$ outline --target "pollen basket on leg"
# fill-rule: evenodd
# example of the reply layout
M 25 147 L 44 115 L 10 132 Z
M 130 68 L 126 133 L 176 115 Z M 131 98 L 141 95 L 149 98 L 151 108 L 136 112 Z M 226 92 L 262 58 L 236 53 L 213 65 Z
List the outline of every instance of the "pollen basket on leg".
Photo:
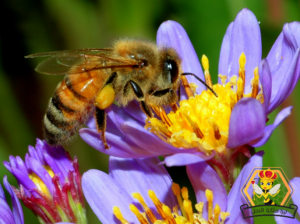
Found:
M 146 120 L 145 129 L 153 133 L 166 142 L 178 148 L 197 148 L 201 151 L 209 153 L 213 150 L 222 153 L 226 148 L 228 139 L 229 123 L 232 109 L 238 101 L 245 97 L 252 97 L 263 103 L 262 87 L 259 83 L 259 76 L 257 67 L 254 71 L 249 71 L 249 75 L 254 73 L 254 78 L 252 79 L 250 92 L 245 93 L 246 87 L 246 72 L 245 68 L 246 62 L 246 56 L 243 52 L 238 61 L 240 67 L 237 74 L 228 79 L 226 75 L 218 74 L 221 79 L 221 84 L 212 85 L 209 70 L 209 62 L 207 57 L 203 55 L 202 60 L 206 82 L 217 94 L 218 98 L 209 89 L 204 91 L 199 95 L 194 95 L 187 94 L 190 96 L 188 100 L 183 100 L 179 102 L 179 107 L 167 114 L 162 112 L 162 108 L 159 110 L 154 110 L 159 118 L 150 118 Z

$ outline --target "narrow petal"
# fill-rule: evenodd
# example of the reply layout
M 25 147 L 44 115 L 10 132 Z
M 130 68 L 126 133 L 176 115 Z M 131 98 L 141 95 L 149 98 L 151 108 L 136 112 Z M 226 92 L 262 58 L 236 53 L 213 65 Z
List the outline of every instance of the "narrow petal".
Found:
M 239 59 L 240 55 L 244 52 L 246 56 L 247 61 L 245 66 L 246 72 L 246 86 L 250 85 L 250 82 L 253 77 L 253 72 L 255 67 L 259 66 L 261 59 L 262 51 L 261 40 L 261 36 L 259 24 L 254 14 L 248 9 L 242 9 L 238 14 L 235 19 L 232 29 L 231 36 L 230 50 L 228 68 L 229 74 L 228 72 L 229 78 L 234 75 L 238 75 L 239 67 Z
M 259 147 L 265 144 L 270 137 L 271 135 L 278 125 L 280 125 L 282 121 L 283 121 L 291 114 L 292 106 L 285 108 L 281 111 L 278 114 L 275 119 L 274 123 L 268 126 L 266 126 L 262 135 L 263 136 L 261 136 L 250 144 L 251 146 L 255 147 Z
M 129 102 L 127 106 L 123 108 L 127 111 L 125 112 L 129 113 L 132 116 L 139 121 L 144 123 L 147 117 L 145 113 L 142 110 L 138 102 L 136 101 L 132 101 L 130 102 Z
M 101 171 L 95 170 L 90 170 L 83 174 L 82 182 L 82 186 L 85 197 L 90 206 L 99 219 L 103 224 L 107 224 L 120 223 L 115 217 L 113 213 L 113 207 L 115 206 L 119 207 L 125 219 L 130 223 L 138 223 L 135 217 L 129 208 L 129 205 L 134 202 L 127 192 L 111 177 L 105 173 Z
M 259 138 L 263 133 L 265 126 L 265 115 L 264 110 L 260 102 L 255 99 L 251 98 L 244 98 L 239 101 L 234 107 L 230 118 L 229 131 L 229 135 L 227 147 L 230 148 L 234 148 L 248 143 L 255 139 Z
M 207 208 L 208 208 L 207 204 L 207 200 L 205 194 L 205 190 L 208 189 L 212 191 L 214 200 L 213 201 L 213 208 L 218 203 L 222 211 L 227 211 L 227 195 L 226 190 L 218 174 L 208 164 L 204 162 L 193 164 L 187 166 L 187 173 L 193 187 L 194 191 L 196 195 L 197 202 L 204 202 L 203 213 L 204 218 L 207 218 L 208 214 Z
M 5 200 L 2 198 L 0 198 L 0 223 L 7 224 L 15 224 L 13 215 L 8 204 L 7 204 L 6 200 Z
M 183 72 L 193 73 L 203 80 L 204 80 L 204 77 L 199 60 L 191 42 L 186 32 L 182 26 L 178 23 L 174 21 L 169 20 L 163 23 L 162 23 L 157 32 L 157 45 L 165 47 L 170 47 L 175 48 L 181 58 L 182 62 L 182 66 Z M 187 76 L 188 81 L 199 85 L 196 91 L 199 95 L 203 90 L 207 89 L 201 84 L 195 78 L 191 76 Z M 187 99 L 187 97 L 184 93 L 185 93 L 184 88 L 181 86 L 182 99 Z
M 299 206 L 300 204 L 300 177 L 297 177 L 293 178 L 290 182 L 292 186 L 294 191 L 292 192 L 294 192 L 292 196 L 292 199 L 294 203 L 295 204 Z M 298 214 L 300 215 L 300 212 L 298 207 L 298 211 L 297 209 Z
M 16 224 L 24 224 L 24 217 L 22 207 L 20 202 L 18 198 L 14 192 L 10 184 L 8 183 L 7 176 L 4 176 L 3 182 L 5 187 L 7 191 L 10 195 L 12 200 L 13 212 L 15 223 Z
M 289 64 L 288 68 L 284 71 L 282 71 L 281 75 L 285 78 L 281 78 L 281 82 L 274 85 L 272 85 L 272 92 L 271 101 L 268 109 L 268 113 L 270 113 L 275 109 L 289 96 L 291 92 L 294 88 L 299 78 L 300 77 L 295 77 L 299 75 L 298 67 L 300 66 L 300 48 L 298 48 L 295 53 Z M 275 81 L 274 77 L 272 77 L 272 81 L 274 82 Z M 296 82 L 294 81 L 296 78 Z
M 145 149 L 143 149 L 139 147 L 127 138 L 117 135 L 112 134 L 107 132 L 106 135 L 106 139 L 110 148 L 111 149 L 105 149 L 102 141 L 97 130 L 85 128 L 84 128 L 79 131 L 80 136 L 83 140 L 92 147 L 99 151 L 109 155 L 124 158 L 143 158 L 152 155 Z
M 258 167 L 262 167 L 262 157 L 264 153 L 265 152 L 261 151 L 252 156 L 248 162 L 245 165 L 236 180 L 231 190 L 228 195 L 228 199 L 227 210 L 230 214 L 230 215 L 227 219 L 228 224 L 229 223 L 234 223 L 234 222 L 240 214 L 241 213 L 240 206 L 247 203 L 243 196 L 242 195 L 241 190 L 243 186 L 251 172 L 253 168 Z
M 1 198 L 5 200 L 6 200 L 5 194 L 3 189 L 0 183 L 0 198 Z
M 267 57 L 270 67 L 272 75 L 272 93 L 271 100 L 272 104 L 269 109 L 269 113 L 273 111 L 291 92 L 294 88 L 299 78 L 300 74 L 299 67 L 297 64 L 299 64 L 299 51 L 300 43 L 299 39 L 300 33 L 300 22 L 293 22 L 284 25 L 283 31 L 279 36 L 274 44 Z
M 193 164 L 206 161 L 209 160 L 214 157 L 215 153 L 214 152 L 212 153 L 208 157 L 205 153 L 197 152 L 195 153 L 177 153 L 173 155 L 167 156 L 164 160 L 164 164 L 169 167 L 176 166 L 184 166 Z
M 143 149 L 148 149 L 149 153 L 150 155 L 150 153 L 154 156 L 168 155 L 170 154 L 181 153 L 183 149 L 177 148 L 163 141 L 153 134 L 147 131 L 144 127 L 140 126 L 138 122 L 132 121 L 126 121 L 121 125 L 121 129 L 125 134 L 126 132 L 126 137 L 128 138 L 138 146 L 142 148 Z M 186 153 L 196 152 L 197 151 L 196 147 L 195 149 L 184 149 Z
M 229 74 L 229 65 L 228 67 L 229 61 L 229 56 L 231 49 L 231 34 L 233 25 L 233 21 L 228 27 L 225 34 L 222 42 L 220 54 L 219 61 L 218 74 L 226 75 Z M 219 83 L 222 84 L 222 83 L 219 77 Z
M 156 157 L 144 159 L 125 159 L 114 157 L 110 157 L 109 162 L 109 173 L 112 178 L 116 181 L 126 190 L 129 195 L 136 192 L 140 193 L 143 197 L 146 203 L 151 209 L 152 211 L 156 211 L 156 209 L 151 199 L 149 198 L 148 193 L 149 190 L 153 190 L 158 198 L 165 204 L 172 208 L 176 206 L 177 202 L 174 195 L 172 191 L 172 180 L 167 171 L 163 165 L 158 165 L 161 161 Z M 157 218 L 161 216 L 156 212 L 155 212 L 157 217 Z
M 272 89 L 272 80 L 271 73 L 268 61 L 265 59 L 263 59 L 259 67 L 259 76 L 260 82 L 262 86 L 263 90 L 264 101 L 263 105 L 265 112 L 266 113 L 267 113 L 271 95 Z
M 48 172 L 46 170 L 41 164 L 40 162 L 31 157 L 27 156 L 25 159 L 25 162 L 27 167 L 29 171 L 35 173 L 43 182 L 47 187 L 48 191 L 49 189 L 50 194 L 53 194 L 53 186 L 52 179 Z

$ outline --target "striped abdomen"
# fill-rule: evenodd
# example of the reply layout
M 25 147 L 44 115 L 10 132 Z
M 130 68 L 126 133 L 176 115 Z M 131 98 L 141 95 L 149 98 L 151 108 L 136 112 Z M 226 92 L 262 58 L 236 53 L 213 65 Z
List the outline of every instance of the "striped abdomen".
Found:
M 103 71 L 92 71 L 87 73 L 67 75 L 64 79 L 58 86 L 53 96 L 50 100 L 48 108 L 44 117 L 44 136 L 48 143 L 52 145 L 57 145 L 62 143 L 75 134 L 82 125 L 85 124 L 94 109 L 93 101 L 107 76 Z

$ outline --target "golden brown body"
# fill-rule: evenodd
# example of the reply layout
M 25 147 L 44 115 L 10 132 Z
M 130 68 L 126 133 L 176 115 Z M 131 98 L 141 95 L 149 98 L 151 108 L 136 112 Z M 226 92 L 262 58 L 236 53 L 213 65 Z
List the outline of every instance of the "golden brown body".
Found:
M 45 138 L 51 145 L 55 145 L 63 143 L 76 133 L 79 128 L 85 124 L 94 111 L 98 129 L 102 134 L 103 140 L 107 149 L 107 147 L 104 135 L 106 124 L 104 108 L 101 108 L 98 96 L 105 86 L 110 85 L 115 94 L 114 96 L 116 101 L 123 106 L 133 100 L 139 101 L 142 109 L 148 117 L 153 116 L 150 107 L 157 106 L 170 105 L 175 103 L 177 99 L 176 92 L 180 84 L 181 62 L 175 50 L 171 48 L 159 48 L 151 42 L 130 40 L 124 40 L 116 42 L 112 49 L 94 49 L 54 52 L 37 54 L 26 56 L 33 57 L 52 56 L 39 64 L 36 70 L 41 73 L 59 75 L 66 75 L 64 79 L 58 86 L 53 96 L 50 100 L 48 108 L 44 118 L 44 130 Z

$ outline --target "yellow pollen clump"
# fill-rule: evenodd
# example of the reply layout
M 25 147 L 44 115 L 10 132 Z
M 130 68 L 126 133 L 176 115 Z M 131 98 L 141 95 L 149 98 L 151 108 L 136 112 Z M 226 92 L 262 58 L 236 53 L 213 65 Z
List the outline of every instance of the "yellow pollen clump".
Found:
M 252 89 L 250 93 L 245 93 L 245 75 L 246 55 L 242 53 L 238 62 L 240 66 L 238 76 L 233 76 L 226 82 L 228 76 L 219 74 L 222 84 L 211 85 L 211 88 L 217 93 L 218 97 L 215 96 L 212 91 L 208 90 L 203 91 L 200 95 L 190 96 L 188 100 L 181 100 L 174 110 L 169 113 L 165 113 L 163 108 L 153 108 L 156 114 L 161 119 L 155 118 L 147 118 L 145 128 L 156 135 L 162 140 L 178 148 L 197 148 L 201 151 L 209 154 L 214 150 L 219 153 L 225 152 L 228 139 L 229 123 L 232 110 L 237 102 L 243 98 L 248 97 L 252 97 L 263 103 L 263 99 L 262 88 L 259 84 L 259 76 L 257 67 L 254 71 L 254 77 L 251 83 Z M 202 58 L 202 63 L 207 84 L 210 85 L 208 80 L 211 80 L 209 72 L 209 60 L 204 54 Z
M 221 212 L 221 209 L 217 203 L 212 213 L 207 220 L 203 218 L 202 214 L 204 203 L 205 202 L 201 202 L 195 205 L 195 207 L 198 213 L 193 213 L 192 202 L 188 198 L 188 191 L 186 187 L 181 188 L 182 199 L 178 201 L 179 205 L 181 203 L 183 198 L 183 206 L 180 213 L 188 215 L 180 215 L 177 209 L 177 205 L 173 210 L 173 214 L 171 208 L 164 204 L 156 197 L 155 193 L 151 190 L 148 191 L 148 194 L 151 199 L 156 207 L 157 211 L 160 215 L 161 219 L 154 219 L 149 217 L 149 212 L 145 211 L 145 213 L 138 210 L 138 209 L 135 205 L 131 204 L 129 206 L 130 209 L 137 218 L 138 222 L 142 224 L 200 224 L 198 223 L 205 224 L 211 223 L 216 224 L 224 224 L 225 219 L 229 216 L 229 212 Z M 113 206 L 113 212 L 117 219 L 123 224 L 127 224 L 129 223 L 123 216 L 120 210 L 117 206 Z M 138 200 L 142 205 L 145 210 L 145 208 L 150 209 L 145 203 L 140 193 L 133 193 L 134 198 L 138 199 Z M 180 189 L 179 185 L 174 183 L 172 186 L 172 191 L 176 196 L 180 195 Z M 209 204 L 213 202 L 213 194 L 211 190 L 206 190 L 206 194 L 208 197 Z M 152 216 L 153 214 L 152 210 L 151 212 Z M 221 215 L 221 220 L 219 219 Z

